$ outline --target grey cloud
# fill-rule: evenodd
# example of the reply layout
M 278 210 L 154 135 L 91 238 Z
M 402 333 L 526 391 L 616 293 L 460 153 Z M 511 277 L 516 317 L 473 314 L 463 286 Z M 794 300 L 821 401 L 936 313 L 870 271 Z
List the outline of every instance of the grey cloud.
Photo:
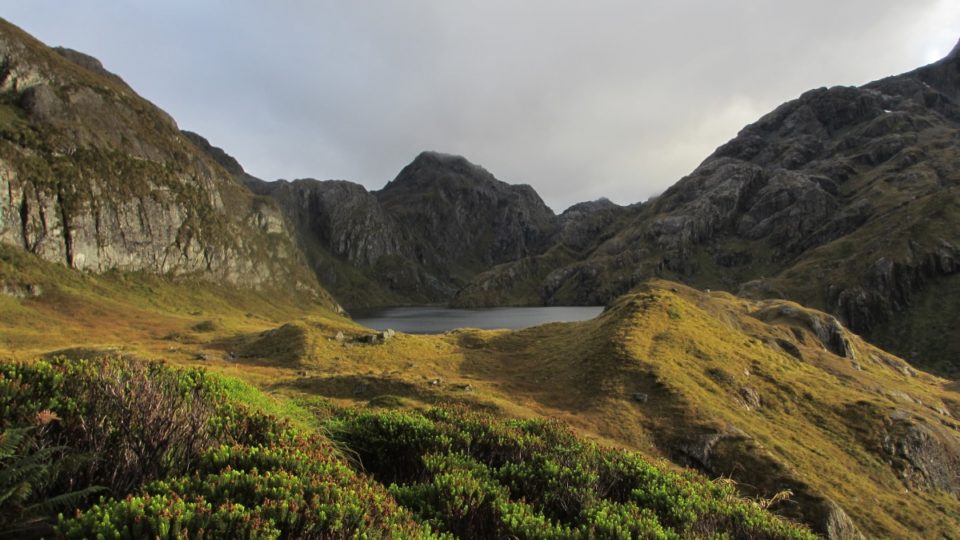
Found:
M 716 1 L 581 2 L 488 0 L 484 2 L 414 1 L 323 2 L 187 1 L 148 2 L 108 1 L 0 1 L 4 16 L 49 43 L 66 45 L 94 55 L 188 128 L 199 132 L 237 157 L 251 173 L 268 179 L 306 177 L 350 179 L 376 190 L 422 149 L 461 153 L 506 181 L 532 184 L 556 211 L 578 201 L 607 196 L 620 203 L 637 202 L 668 187 L 751 120 L 811 87 L 859 83 L 913 68 L 947 52 L 960 35 L 960 5 L 951 0 L 876 0 L 776 2 L 762 0 Z

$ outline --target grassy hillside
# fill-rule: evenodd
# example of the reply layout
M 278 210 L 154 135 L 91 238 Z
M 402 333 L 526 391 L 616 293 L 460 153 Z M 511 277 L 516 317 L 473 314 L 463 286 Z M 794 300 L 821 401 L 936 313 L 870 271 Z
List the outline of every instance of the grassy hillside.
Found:
M 350 324 L 326 308 L 326 303 L 289 292 L 267 289 L 257 291 L 188 280 L 174 281 L 146 273 L 110 273 L 99 275 L 80 273 L 42 260 L 15 248 L 0 245 L 0 334 L 0 358 L 25 359 L 60 349 L 83 347 L 114 351 L 130 355 L 186 361 L 198 357 L 210 336 L 255 331 L 287 320 L 308 317 Z
M 554 418 L 592 440 L 734 480 L 742 494 L 769 499 L 788 489 L 793 495 L 770 508 L 825 533 L 854 525 L 868 536 L 935 537 L 960 527 L 960 505 L 957 500 L 960 397 L 951 383 L 923 373 L 848 333 L 829 316 L 782 301 L 751 302 L 718 292 L 704 293 L 662 280 L 651 282 L 618 300 L 598 319 L 577 323 L 551 324 L 518 332 L 461 330 L 433 336 L 400 334 L 386 341 L 369 343 L 372 332 L 315 305 L 284 297 L 187 283 L 174 284 L 149 275 L 83 275 L 14 250 L 6 250 L 0 267 L 7 292 L 25 296 L 0 295 L 0 357 L 26 361 L 56 351 L 75 358 L 106 353 L 207 369 L 252 383 L 281 403 L 315 404 L 318 397 L 336 406 L 377 406 L 426 411 L 443 402 L 506 418 Z M 326 415 L 328 406 L 307 408 Z

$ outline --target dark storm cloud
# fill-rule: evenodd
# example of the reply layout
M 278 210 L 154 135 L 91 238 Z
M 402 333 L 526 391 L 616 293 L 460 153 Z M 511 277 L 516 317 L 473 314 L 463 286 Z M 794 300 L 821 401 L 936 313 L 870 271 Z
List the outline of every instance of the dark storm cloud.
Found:
M 960 36 L 960 3 L 950 0 L 870 0 L 782 2 L 756 0 L 683 2 L 435 1 L 310 2 L 306 1 L 86 1 L 1 1 L 2 15 L 48 43 L 68 46 L 95 55 L 147 97 L 172 114 L 182 127 L 199 132 L 237 157 L 250 172 L 266 179 L 303 177 L 344 178 L 378 189 L 424 148 L 463 154 L 508 182 L 532 184 L 556 211 L 574 202 L 605 196 L 622 203 L 637 202 L 668 187 L 749 122 L 810 87 L 860 83 L 907 70 L 945 55 Z

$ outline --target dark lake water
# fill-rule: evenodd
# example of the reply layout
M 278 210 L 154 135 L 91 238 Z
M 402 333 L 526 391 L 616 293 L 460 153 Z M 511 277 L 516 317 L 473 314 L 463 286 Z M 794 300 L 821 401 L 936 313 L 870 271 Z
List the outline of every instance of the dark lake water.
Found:
M 371 310 L 354 313 L 354 320 L 358 323 L 377 330 L 393 329 L 400 332 L 425 334 L 445 332 L 457 328 L 501 329 L 518 329 L 553 322 L 570 322 L 594 318 L 602 312 L 603 306 L 590 306 L 586 307 L 513 307 L 464 309 L 437 307 L 402 307 Z

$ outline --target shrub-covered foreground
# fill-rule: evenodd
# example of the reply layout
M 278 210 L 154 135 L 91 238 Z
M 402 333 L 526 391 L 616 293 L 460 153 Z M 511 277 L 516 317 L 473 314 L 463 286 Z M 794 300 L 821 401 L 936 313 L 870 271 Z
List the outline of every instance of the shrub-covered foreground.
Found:
M 0 366 L 0 530 L 12 537 L 123 538 L 674 538 L 693 537 L 766 538 L 812 538 L 806 530 L 772 516 L 755 503 L 739 498 L 731 486 L 706 480 L 695 474 L 662 471 L 633 453 L 603 448 L 583 441 L 554 421 L 505 421 L 459 409 L 434 409 L 425 414 L 390 411 L 340 410 L 327 426 L 336 443 L 317 433 L 307 433 L 236 402 L 222 379 L 200 370 L 173 370 L 157 364 L 113 360 L 74 362 L 60 361 Z
M 230 398 L 223 379 L 200 370 L 172 370 L 160 364 L 112 360 L 73 362 L 64 360 L 20 365 L 0 365 L 0 427 L 4 435 L 29 433 L 29 441 L 21 440 L 3 465 L 18 464 L 39 455 L 39 479 L 35 462 L 17 473 L 0 475 L 0 493 L 12 489 L 26 495 L 13 499 L 0 499 L 0 530 L 14 538 L 43 535 L 76 538 L 423 538 L 435 536 L 414 521 L 409 511 L 399 507 L 387 490 L 367 476 L 356 473 L 323 436 L 295 431 L 286 422 L 250 410 Z M 67 493 L 69 506 L 40 504 Z M 94 497 L 87 489 L 98 485 L 102 491 Z M 57 463 L 72 463 L 68 470 Z

